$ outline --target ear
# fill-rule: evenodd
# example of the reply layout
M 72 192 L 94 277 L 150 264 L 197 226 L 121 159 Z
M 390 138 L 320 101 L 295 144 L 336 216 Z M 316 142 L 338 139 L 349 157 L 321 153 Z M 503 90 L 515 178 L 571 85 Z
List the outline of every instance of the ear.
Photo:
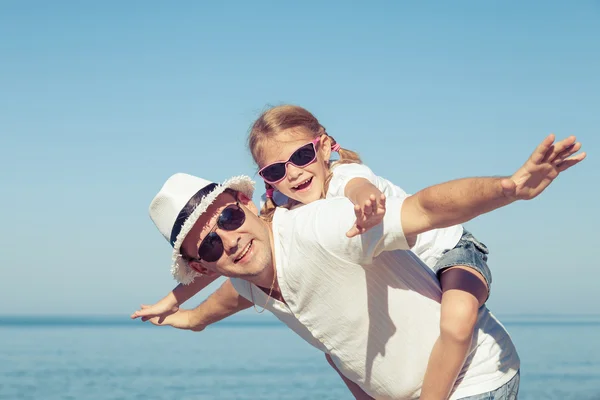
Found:
M 320 147 L 319 151 L 322 155 L 322 156 L 325 161 L 329 161 L 331 156 L 331 152 L 332 142 L 331 138 L 326 134 L 323 134 L 320 139 Z
M 238 192 L 237 196 L 237 200 L 243 205 L 251 211 L 254 215 L 258 215 L 258 210 L 256 206 L 250 198 L 243 193 L 239 192 Z
M 216 274 L 215 272 L 208 269 L 202 265 L 199 261 L 193 260 L 188 262 L 188 265 L 197 272 L 204 275 L 211 276 Z

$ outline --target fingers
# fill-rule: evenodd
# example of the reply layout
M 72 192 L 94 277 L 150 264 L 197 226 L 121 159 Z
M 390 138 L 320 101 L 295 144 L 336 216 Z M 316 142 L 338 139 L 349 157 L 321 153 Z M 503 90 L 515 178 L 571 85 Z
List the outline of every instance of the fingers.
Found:
M 346 234 L 347 238 L 352 238 L 358 235 L 359 234 L 355 226 L 353 226 Z
M 375 215 L 382 218 L 385 214 L 386 210 L 386 199 L 385 194 L 381 193 L 378 200 L 376 209 L 375 210 Z
M 545 138 L 539 146 L 535 149 L 530 158 L 530 160 L 536 164 L 540 163 L 544 160 L 547 155 L 548 151 L 550 150 L 555 139 L 555 134 L 551 134 Z
M 386 197 L 382 192 L 378 198 L 375 194 L 371 194 L 367 200 L 361 205 L 360 203 L 354 205 L 354 209 L 356 220 L 353 226 L 346 234 L 349 239 L 365 232 L 371 227 L 379 224 L 385 213 L 386 201 Z
M 355 224 L 346 234 L 346 235 L 348 238 L 352 238 L 362 233 L 363 231 L 364 230 Z
M 381 193 L 379 199 L 373 194 L 371 194 L 369 200 L 365 201 L 363 208 L 363 213 L 365 217 L 376 214 L 381 210 L 385 210 L 386 204 L 386 199 L 385 194 Z
M 369 200 L 366 200 L 363 207 L 363 212 L 365 216 L 368 216 L 372 214 L 373 212 L 373 206 L 377 206 L 376 201 L 374 204 L 373 200 L 374 196 L 372 195 L 371 195 Z
M 559 164 L 576 153 L 581 149 L 581 143 L 577 142 L 568 147 L 556 156 L 556 157 L 553 161 L 554 164 L 557 165 Z
M 349 238 L 355 237 L 363 232 L 363 229 L 358 225 L 368 219 L 369 215 L 371 214 L 372 208 L 371 202 L 372 201 L 368 200 L 364 202 L 364 207 L 362 207 L 358 204 L 354 205 L 354 210 L 356 218 L 355 222 L 351 229 L 345 234 Z
M 563 153 L 564 151 L 569 149 L 570 147 L 574 145 L 576 140 L 575 136 L 571 135 L 565 139 L 553 144 L 547 152 L 544 158 L 544 162 L 553 162 L 559 154 Z
M 145 315 L 148 313 L 144 311 L 144 310 L 150 306 L 146 305 L 142 304 L 140 307 L 140 310 L 136 310 L 130 317 L 131 319 L 135 319 Z
M 586 153 L 584 152 L 569 158 L 557 165 L 557 168 L 559 172 L 563 172 L 582 161 L 586 157 Z
M 376 196 L 373 194 L 370 195 L 371 209 L 371 214 L 375 214 L 377 212 L 379 205 Z

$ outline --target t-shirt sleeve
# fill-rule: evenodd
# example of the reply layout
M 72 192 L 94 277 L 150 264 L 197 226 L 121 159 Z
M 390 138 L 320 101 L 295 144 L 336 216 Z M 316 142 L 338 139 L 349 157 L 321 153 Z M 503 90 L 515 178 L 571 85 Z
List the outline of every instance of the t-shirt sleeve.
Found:
M 327 199 L 316 202 L 310 209 L 310 213 L 315 214 L 302 216 L 302 222 L 297 225 L 307 235 L 306 240 L 312 240 L 325 251 L 339 258 L 362 265 L 372 264 L 373 259 L 384 251 L 403 250 L 408 250 L 409 246 L 403 232 L 401 221 L 401 209 L 404 199 L 393 197 L 387 199 L 386 212 L 382 223 L 362 234 L 349 239 L 345 233 L 350 229 L 355 221 L 354 207 L 348 199 L 344 198 Z
M 251 290 L 251 284 L 248 282 L 240 278 L 229 278 L 234 288 L 238 293 L 239 295 L 252 302 Z
M 364 178 L 377 187 L 377 177 L 365 164 L 351 163 L 349 164 L 344 164 L 336 166 L 332 169 L 332 177 L 330 181 L 326 197 L 328 198 L 335 197 L 345 197 L 345 188 L 349 181 L 355 178 Z

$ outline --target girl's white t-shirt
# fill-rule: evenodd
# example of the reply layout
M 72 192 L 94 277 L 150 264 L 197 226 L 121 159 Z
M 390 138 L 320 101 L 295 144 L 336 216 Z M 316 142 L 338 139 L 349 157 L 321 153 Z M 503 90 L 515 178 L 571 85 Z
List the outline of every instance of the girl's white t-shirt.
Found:
M 395 197 L 403 199 L 409 196 L 405 191 L 385 178 L 375 175 L 371 169 L 363 164 L 352 163 L 348 164 L 334 164 L 332 168 L 332 177 L 325 198 L 345 197 L 345 188 L 349 181 L 355 178 L 363 178 L 369 181 L 388 197 Z M 419 235 L 415 244 L 411 249 L 427 266 L 433 269 L 445 251 L 454 248 L 459 241 L 463 233 L 463 229 L 462 225 L 456 225 L 447 228 L 432 230 Z M 276 204 L 281 205 L 287 203 L 288 198 L 278 191 L 274 191 L 274 200 Z M 266 198 L 264 194 L 261 200 L 261 209 Z
M 404 199 L 409 196 L 405 191 L 388 180 L 374 174 L 370 168 L 363 164 L 354 163 L 346 164 L 334 165 L 332 169 L 332 176 L 326 196 L 326 198 L 343 197 L 345 188 L 349 181 L 355 178 L 363 178 L 367 180 L 375 186 L 388 197 L 395 197 Z M 457 225 L 446 228 L 433 230 L 418 235 L 416 243 L 411 249 L 425 264 L 431 268 L 435 266 L 445 251 L 454 248 L 459 241 L 463 233 L 463 229 L 462 225 Z

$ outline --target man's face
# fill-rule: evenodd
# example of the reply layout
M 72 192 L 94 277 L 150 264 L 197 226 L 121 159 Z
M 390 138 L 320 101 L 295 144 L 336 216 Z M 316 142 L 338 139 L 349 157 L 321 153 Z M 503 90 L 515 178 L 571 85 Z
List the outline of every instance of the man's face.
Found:
M 213 262 L 208 262 L 204 260 L 198 260 L 190 261 L 190 266 L 202 274 L 213 273 L 229 277 L 237 277 L 249 280 L 259 277 L 273 266 L 272 257 L 272 249 L 269 229 L 268 225 L 257 216 L 258 210 L 251 200 L 241 193 L 236 193 L 235 196 L 229 193 L 222 193 L 199 219 L 187 236 L 181 247 L 182 254 L 194 259 L 198 259 L 198 250 L 204 238 L 211 232 L 217 233 L 223 244 L 223 252 L 219 259 Z M 216 225 L 218 217 L 225 208 L 237 203 L 245 214 L 245 221 L 239 228 L 231 231 L 222 229 Z

